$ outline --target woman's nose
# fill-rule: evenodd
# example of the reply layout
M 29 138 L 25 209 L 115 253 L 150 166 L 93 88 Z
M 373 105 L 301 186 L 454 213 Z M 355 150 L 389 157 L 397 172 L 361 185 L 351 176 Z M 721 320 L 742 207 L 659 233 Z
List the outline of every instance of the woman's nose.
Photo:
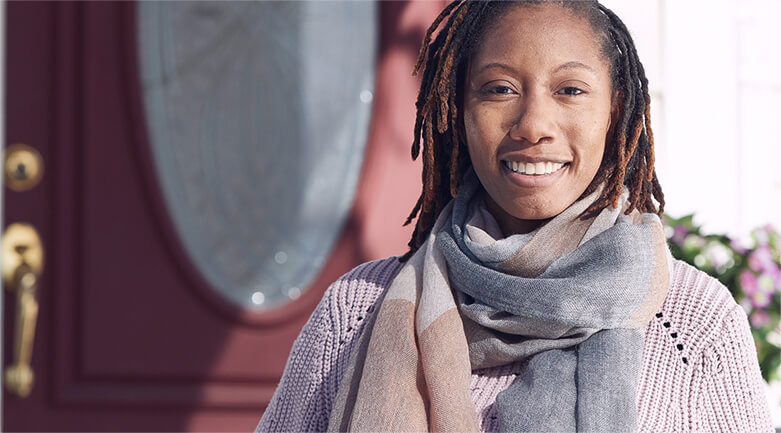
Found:
M 545 96 L 535 95 L 530 95 L 522 100 L 519 117 L 515 121 L 510 130 L 510 138 L 517 141 L 523 141 L 533 144 L 554 139 L 554 124 L 553 101 L 548 100 Z

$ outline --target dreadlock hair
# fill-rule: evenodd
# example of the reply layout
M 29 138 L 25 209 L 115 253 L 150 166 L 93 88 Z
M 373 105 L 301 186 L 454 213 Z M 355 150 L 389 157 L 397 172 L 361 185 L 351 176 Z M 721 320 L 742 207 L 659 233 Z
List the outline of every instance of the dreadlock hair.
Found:
M 467 66 L 489 22 L 499 18 L 512 6 L 542 3 L 540 0 L 502 1 L 480 1 L 456 0 L 445 7 L 426 32 L 413 73 L 415 75 L 422 71 L 421 87 L 416 102 L 417 113 L 411 152 L 414 161 L 423 152 L 422 191 L 404 226 L 408 224 L 417 216 L 417 222 L 409 244 L 410 249 L 400 260 L 406 261 L 425 240 L 439 214 L 451 198 L 456 196 L 462 176 L 471 165 L 466 145 L 461 108 Z M 624 185 L 629 189 L 629 205 L 624 214 L 637 210 L 662 215 L 664 208 L 664 196 L 654 169 L 653 134 L 650 123 L 650 99 L 647 79 L 632 39 L 624 23 L 611 11 L 595 0 L 563 1 L 552 1 L 587 19 L 601 41 L 602 52 L 610 67 L 613 93 L 619 98 L 613 102 L 621 109 L 615 127 L 611 127 L 612 135 L 608 138 L 599 170 L 581 197 L 585 197 L 604 184 L 600 197 L 579 217 L 586 219 L 594 217 L 608 206 L 617 207 Z M 432 41 L 433 34 L 447 18 L 446 23 Z

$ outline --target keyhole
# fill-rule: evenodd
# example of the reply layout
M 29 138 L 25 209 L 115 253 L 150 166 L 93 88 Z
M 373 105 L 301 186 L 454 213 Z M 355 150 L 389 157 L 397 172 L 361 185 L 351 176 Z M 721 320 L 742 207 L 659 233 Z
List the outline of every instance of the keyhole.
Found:
M 27 168 L 25 164 L 20 162 L 21 163 L 18 163 L 16 167 L 15 174 L 16 179 L 21 180 L 25 180 L 29 177 L 27 172 Z

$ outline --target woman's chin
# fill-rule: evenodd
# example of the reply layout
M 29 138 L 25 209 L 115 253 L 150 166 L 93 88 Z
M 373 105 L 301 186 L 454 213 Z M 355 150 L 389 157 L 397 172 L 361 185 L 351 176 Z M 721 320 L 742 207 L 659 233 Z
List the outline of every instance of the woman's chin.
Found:
M 560 213 L 569 206 L 544 200 L 535 200 L 534 197 L 525 197 L 524 200 L 514 200 L 499 204 L 490 197 L 486 202 L 486 206 L 497 221 L 502 229 L 503 233 L 507 236 L 514 234 L 527 233 L 532 231 Z

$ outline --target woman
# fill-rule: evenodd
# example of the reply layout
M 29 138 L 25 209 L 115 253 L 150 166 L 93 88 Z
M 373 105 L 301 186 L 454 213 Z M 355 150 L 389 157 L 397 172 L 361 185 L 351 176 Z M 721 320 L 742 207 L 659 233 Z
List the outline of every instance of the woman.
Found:
M 753 345 L 744 313 L 719 282 L 669 256 L 660 219 L 665 202 L 655 171 L 647 80 L 628 31 L 613 13 L 595 2 L 456 2 L 447 7 L 428 30 L 416 69 L 424 66 L 412 154 L 424 153 L 423 192 L 410 217 L 418 219 L 407 256 L 363 264 L 332 285 L 296 342 L 279 386 L 257 431 L 605 431 L 772 430 Z M 432 34 L 447 17 L 447 22 L 431 42 Z

